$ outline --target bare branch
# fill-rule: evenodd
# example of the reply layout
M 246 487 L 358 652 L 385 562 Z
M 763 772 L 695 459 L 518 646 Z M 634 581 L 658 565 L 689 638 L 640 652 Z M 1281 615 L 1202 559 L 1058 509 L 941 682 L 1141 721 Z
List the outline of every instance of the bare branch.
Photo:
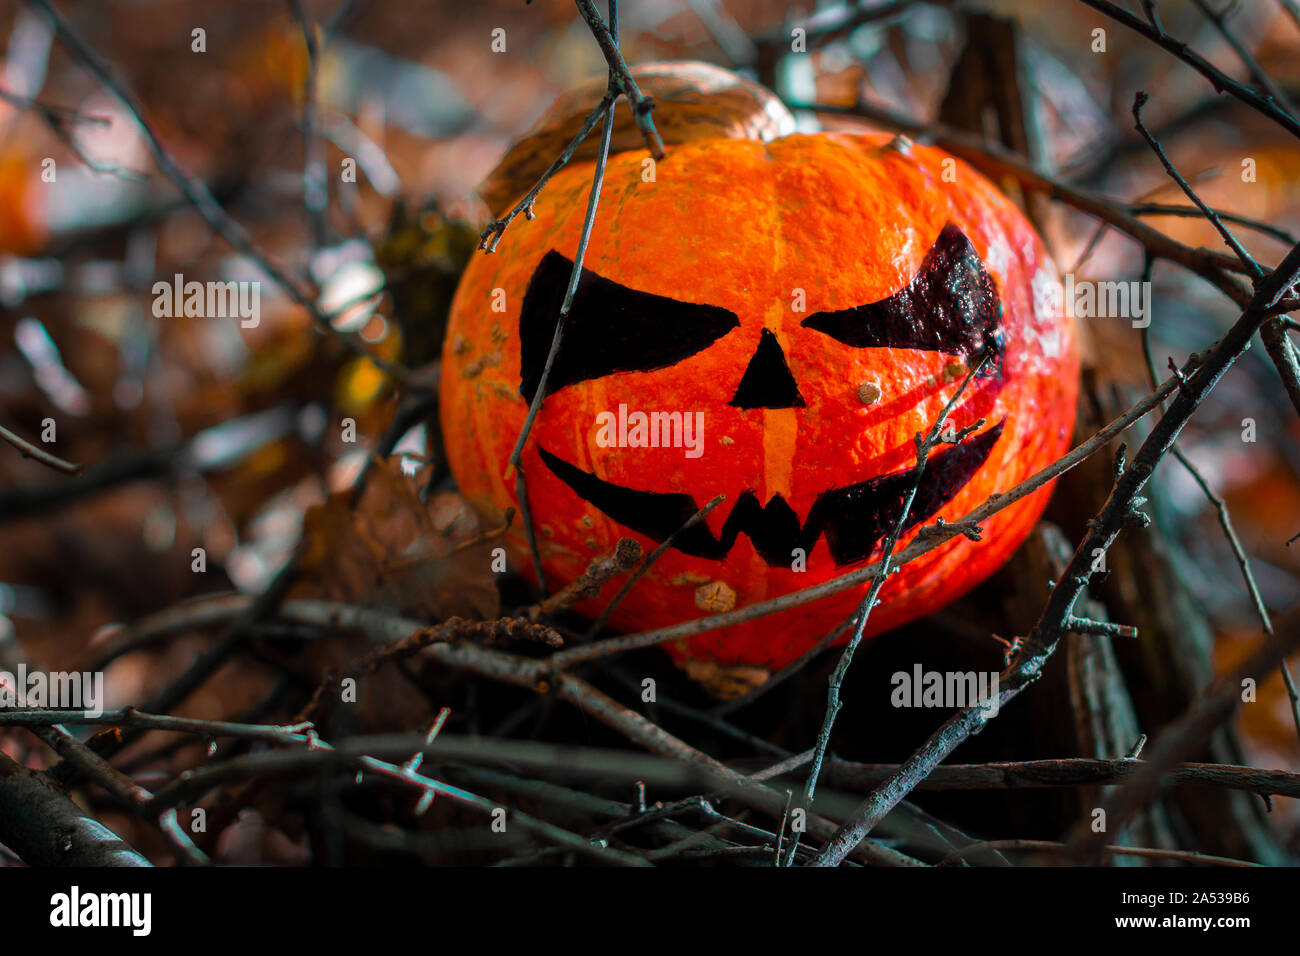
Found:
M 1138 92 L 1135 96 L 1132 111 L 1136 128 L 1156 154 L 1168 174 L 1214 226 L 1229 247 L 1243 263 L 1252 275 L 1258 278 L 1263 272 L 1260 266 L 1240 244 L 1235 237 L 1218 216 L 1208 205 L 1204 203 L 1169 159 L 1158 141 L 1152 136 L 1143 123 L 1141 117 L 1141 108 L 1150 99 L 1145 92 Z
M 980 764 L 943 764 L 917 785 L 916 790 L 975 790 L 1071 787 L 1122 783 L 1143 770 L 1144 762 L 1130 757 L 1107 759 L 1071 758 Z M 1259 770 L 1250 767 L 1218 764 L 1187 763 L 1168 768 L 1163 779 L 1166 784 L 1177 786 L 1201 786 L 1245 791 L 1265 796 L 1275 795 L 1300 797 L 1300 774 L 1278 770 Z M 898 772 L 898 765 L 868 765 L 831 758 L 825 771 L 827 781 L 836 787 L 873 789 Z
M 1230 867 L 1255 867 L 1261 865 L 1252 862 L 1189 851 L 1142 847 L 1116 846 L 1110 845 L 1105 847 L 1105 852 L 1113 855 L 1177 861 L 1190 864 Z M 997 849 L 1049 850 L 1063 853 L 1068 850 L 1067 845 L 1056 841 L 1021 839 L 1008 839 L 978 842 L 955 850 L 935 865 L 940 866 L 951 865 L 972 854 L 983 851 Z
M 1153 410 L 1178 387 L 1177 381 L 1170 379 L 1155 392 L 1141 400 L 1128 411 L 1067 454 L 1008 491 L 992 497 L 957 521 L 922 528 L 915 539 L 896 555 L 896 564 L 901 565 L 981 525 L 999 511 L 1051 482 L 1105 446 L 1135 422 Z M 872 579 L 879 563 L 872 563 L 858 570 L 823 583 L 739 609 L 637 634 L 611 638 L 563 651 L 551 657 L 551 666 L 567 667 L 579 662 L 688 637 L 777 613 L 857 586 Z
M 0 752 L 0 842 L 14 851 L 23 861 L 32 866 L 117 867 L 147 867 L 151 865 L 146 858 L 90 816 L 48 782 L 42 774 L 22 767 Z
M 272 262 L 256 245 L 247 231 L 227 213 L 202 181 L 186 170 L 161 143 L 134 94 L 116 78 L 106 61 L 72 29 L 68 22 L 49 0 L 28 0 L 29 4 L 39 9 L 53 26 L 58 37 L 69 50 L 131 113 L 145 135 L 145 143 L 159 169 L 195 208 L 211 229 L 237 251 L 251 260 L 297 304 L 307 310 L 320 330 L 339 339 L 351 349 L 403 384 L 410 383 L 409 372 L 376 356 L 357 336 L 340 332 L 332 326 L 313 296 L 299 286 L 298 281 Z
M 551 617 L 583 601 L 597 597 L 604 585 L 614 578 L 629 571 L 643 556 L 643 550 L 640 544 L 631 538 L 622 538 L 612 551 L 593 558 L 581 575 L 552 596 L 526 610 L 523 616 L 535 622 L 543 617 Z
M 75 475 L 80 473 L 84 469 L 82 465 L 70 463 L 28 442 L 7 428 L 0 426 L 0 438 L 19 450 L 23 457 L 33 459 L 55 470 L 68 474 Z
M 707 515 L 725 500 L 725 495 L 719 494 L 700 509 L 667 537 L 650 554 L 646 556 L 602 611 L 587 633 L 588 640 L 592 640 L 605 628 L 612 613 L 635 585 L 667 550 L 672 547 L 678 536 L 703 521 Z
M 1218 93 L 1226 92 L 1277 123 L 1293 135 L 1300 136 L 1300 123 L 1280 106 L 1246 86 L 1234 80 L 1196 53 L 1185 43 L 1176 39 L 1148 24 L 1109 0 L 1081 0 L 1079 1 L 1146 37 L 1194 69 L 1208 79 Z
M 948 417 L 966 391 L 969 385 L 993 356 L 993 351 L 987 345 L 979 360 L 973 363 L 964 378 L 924 437 L 918 433 L 915 437 L 917 460 L 914 477 L 904 497 L 898 519 L 883 543 L 877 571 L 865 597 L 851 616 L 853 633 L 829 679 L 826 709 L 815 747 L 811 770 L 806 781 L 802 801 L 805 807 L 811 807 L 836 718 L 841 708 L 840 689 L 855 652 L 862 640 L 866 624 L 878 600 L 881 588 L 892 572 L 892 558 L 898 542 L 908 524 L 908 517 L 923 476 L 929 454 L 941 440 Z M 800 840 L 797 832 L 786 855 L 785 866 L 792 866 Z M 958 433 L 955 444 L 983 425 L 984 418 Z
M 1090 522 L 1089 529 L 1051 593 L 1046 607 L 1013 661 L 1000 677 L 999 709 L 1036 679 L 1065 631 L 1066 622 L 1091 579 L 1095 556 L 1108 550 L 1122 528 L 1138 522 L 1140 493 L 1183 427 L 1227 369 L 1235 362 L 1266 319 L 1267 310 L 1300 278 L 1300 244 L 1291 250 L 1278 269 L 1261 279 L 1251 303 L 1236 323 L 1186 377 L 1173 377 L 1180 385 L 1167 413 L 1158 422 L 1133 459 L 1131 466 L 1119 477 L 1101 513 Z M 923 778 L 962 742 L 990 719 L 989 710 L 979 705 L 967 708 L 949 719 L 900 769 L 898 774 L 871 794 L 824 847 L 813 864 L 833 867 Z M 1115 815 L 1110 826 L 1117 827 L 1124 817 Z

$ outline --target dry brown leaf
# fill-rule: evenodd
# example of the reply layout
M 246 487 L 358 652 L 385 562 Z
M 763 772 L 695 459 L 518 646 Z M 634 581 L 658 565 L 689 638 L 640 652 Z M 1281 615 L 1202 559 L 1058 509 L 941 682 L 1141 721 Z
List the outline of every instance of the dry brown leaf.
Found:
M 401 474 L 400 458 L 373 463 L 364 494 L 354 508 L 351 490 L 333 495 L 322 505 L 309 510 L 304 519 L 301 581 L 293 595 L 378 606 L 424 620 L 440 620 L 453 616 L 479 619 L 497 616 L 500 604 L 491 567 L 492 534 L 484 534 L 479 517 L 457 493 L 440 493 L 425 503 L 419 499 L 414 481 Z

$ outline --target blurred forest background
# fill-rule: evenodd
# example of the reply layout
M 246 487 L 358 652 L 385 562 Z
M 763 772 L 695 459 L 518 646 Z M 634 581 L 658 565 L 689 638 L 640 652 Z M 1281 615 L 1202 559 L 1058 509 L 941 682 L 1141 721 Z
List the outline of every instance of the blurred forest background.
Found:
M 136 623 L 208 594 L 263 594 L 303 540 L 292 596 L 387 607 L 424 620 L 495 616 L 529 603 L 527 592 L 452 550 L 485 530 L 459 498 L 440 458 L 436 414 L 410 404 L 412 385 L 435 383 L 447 306 L 489 215 L 474 189 L 562 92 L 607 70 L 600 49 L 570 0 L 211 2 L 128 0 L 58 3 L 68 25 L 135 97 L 159 142 L 326 314 L 350 340 L 319 331 L 309 310 L 264 276 L 261 263 L 229 245 L 159 167 L 144 130 L 35 5 L 0 2 L 0 425 L 83 470 L 67 476 L 0 444 L 0 647 L 50 670 L 90 668 Z M 874 122 L 856 107 L 993 136 L 1059 181 L 1134 203 L 1188 205 L 1132 125 L 1133 92 L 1152 93 L 1146 123 L 1207 203 L 1274 228 L 1237 231 L 1260 262 L 1276 263 L 1300 232 L 1300 142 L 1145 39 L 1078 2 L 790 4 L 780 0 L 629 0 L 621 5 L 621 43 L 628 63 L 691 58 L 749 72 L 791 105 L 828 104 L 841 112 L 795 111 L 803 130 Z M 1150 493 L 1151 529 L 1123 535 L 1093 596 L 1112 620 L 1139 626 L 1141 641 L 1114 643 L 1126 719 L 1085 733 L 1075 653 L 1058 653 L 1046 678 L 957 754 L 961 762 L 1124 756 L 1141 731 L 1153 735 L 1258 643 L 1261 625 L 1211 501 L 1189 471 L 1167 459 Z M 988 635 L 1025 633 L 1047 596 L 1047 584 L 1110 492 L 1112 460 L 1092 457 L 1060 482 L 1043 529 L 998 576 L 946 611 L 865 645 L 848 680 L 835 754 L 872 765 L 903 761 L 942 718 L 890 710 L 879 684 L 922 645 L 932 668 L 998 667 L 1003 650 Z M 328 798 L 316 777 L 227 786 L 208 802 L 208 831 L 193 838 L 214 861 L 292 864 L 418 859 L 433 863 L 569 859 L 526 843 L 501 849 L 452 801 L 418 815 L 400 789 L 340 786 Z M 1254 347 L 1227 373 L 1179 442 L 1230 512 L 1266 606 L 1281 613 L 1300 593 L 1300 419 L 1263 348 Z M 305 641 L 307 624 L 264 620 L 238 649 L 222 648 L 222 627 L 182 616 L 106 666 L 108 706 L 166 704 L 175 715 L 281 723 L 300 713 L 324 677 L 367 651 L 356 635 Z M 327 736 L 425 731 L 445 706 L 443 734 L 629 749 L 626 739 L 563 702 L 412 659 L 378 668 L 355 713 L 333 712 Z M 654 648 L 608 662 L 587 675 L 612 696 L 631 703 L 640 674 L 655 674 L 663 691 L 646 716 L 717 758 L 754 769 L 815 741 L 833 652 L 751 705 L 723 714 Z M 1057 838 L 1096 798 L 1084 787 L 915 792 L 881 836 L 932 862 L 970 838 Z M 1181 787 L 1140 821 L 1133 837 L 1146 844 L 1278 863 L 1300 851 L 1300 822 L 1293 797 L 1264 802 L 1240 790 Z M 1300 103 L 1300 17 L 1288 2 L 1237 3 L 1227 37 L 1210 16 L 1226 4 L 1161 1 L 1162 26 L 1233 77 L 1249 78 L 1241 47 Z M 1241 311 L 1194 273 L 1158 263 L 1149 346 L 1157 374 L 1218 338 Z M 1084 319 L 1085 373 L 1078 441 L 1151 391 L 1139 333 L 1124 321 Z M 1141 278 L 1141 248 L 1087 215 L 1003 183 L 1032 213 L 1061 269 L 1098 280 Z M 1298 734 L 1277 673 L 1200 760 L 1295 769 Z M 145 788 L 263 745 L 152 733 L 94 745 Z M 1023 124 L 998 131 L 951 80 L 981 69 L 971 33 L 1012 22 Z M 151 285 L 178 272 L 188 279 L 261 280 L 261 322 L 154 318 Z M 175 859 L 164 835 L 92 786 L 71 780 L 79 802 L 156 863 Z M 438 770 L 456 782 L 545 817 L 547 796 L 467 760 Z M 1144 221 L 1189 247 L 1223 248 L 1216 230 L 1200 217 L 1144 215 Z M 0 752 L 33 769 L 58 762 L 37 738 L 18 727 L 0 730 Z M 637 802 L 632 780 L 584 778 L 580 790 L 625 805 Z M 603 817 L 579 800 L 559 817 L 577 833 L 596 833 Z M 831 767 L 826 814 L 864 786 Z M 691 828 L 735 835 L 741 825 L 683 811 Z M 790 25 L 812 23 L 808 54 L 790 55 Z M 349 492 L 374 450 L 385 454 L 355 502 Z M 407 388 L 358 349 L 405 368 Z M 177 681 L 203 658 L 211 672 L 177 691 Z M 338 421 L 355 418 L 357 443 L 342 442 Z M 733 806 L 726 819 L 778 828 Z M 506 29 L 507 52 L 491 51 L 493 29 Z M 347 157 L 357 161 L 355 182 L 339 177 Z M 192 570 L 193 548 L 205 549 L 206 571 Z M 664 785 L 651 802 L 691 793 Z M 1254 419 L 1256 442 L 1242 441 L 1244 418 Z M 1106 29 L 1106 52 L 1092 51 L 1097 27 Z M 1257 175 L 1243 183 L 1240 160 L 1250 157 Z M 639 834 L 614 845 L 660 845 Z M 58 443 L 38 441 L 52 418 Z

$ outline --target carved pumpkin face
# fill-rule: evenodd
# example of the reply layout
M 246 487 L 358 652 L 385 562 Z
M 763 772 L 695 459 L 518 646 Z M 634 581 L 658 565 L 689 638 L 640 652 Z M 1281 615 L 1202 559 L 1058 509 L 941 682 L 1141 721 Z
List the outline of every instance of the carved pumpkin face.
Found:
M 552 586 L 572 580 L 621 537 L 633 537 L 651 551 L 718 493 L 727 500 L 677 539 L 621 604 L 611 623 L 640 631 L 779 596 L 830 579 L 872 558 L 898 517 L 915 476 L 914 434 L 928 429 L 981 353 L 991 354 L 948 420 L 958 429 L 987 420 L 968 440 L 932 451 L 909 515 L 909 532 L 937 517 L 953 520 L 1051 462 L 1066 449 L 1073 426 L 1078 360 L 1074 328 L 1036 305 L 1034 288 L 1057 277 L 1039 239 L 1019 211 L 981 176 L 940 151 L 920 146 L 897 148 L 884 135 L 831 133 L 758 141 L 719 139 L 674 146 L 647 182 L 641 152 L 611 156 L 581 280 L 523 461 L 544 570 Z M 592 169 L 588 162 L 560 172 L 539 196 L 535 221 L 516 220 L 493 255 L 476 257 L 464 276 L 452 309 L 442 376 L 443 421 L 450 467 L 468 498 L 496 520 L 517 503 L 507 461 L 543 372 L 580 231 Z M 1010 506 L 987 523 L 983 542 L 958 538 L 908 564 L 886 583 L 867 630 L 872 634 L 936 610 L 989 575 L 1021 542 L 1046 502 L 1042 491 Z M 773 616 L 703 635 L 668 650 L 700 672 L 737 665 L 774 670 L 793 660 L 853 611 L 866 586 Z M 515 561 L 529 565 L 522 531 L 510 541 Z M 596 613 L 600 600 L 578 607 Z

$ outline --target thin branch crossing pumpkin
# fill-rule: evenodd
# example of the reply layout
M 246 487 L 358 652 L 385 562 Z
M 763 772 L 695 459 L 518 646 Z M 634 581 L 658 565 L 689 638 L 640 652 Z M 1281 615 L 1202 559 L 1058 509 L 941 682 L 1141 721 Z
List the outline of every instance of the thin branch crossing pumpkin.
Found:
M 870 132 L 835 132 L 759 140 L 721 136 L 677 143 L 656 166 L 641 149 L 611 155 L 580 283 L 522 462 L 546 580 L 554 586 L 578 578 L 592 558 L 630 536 L 652 551 L 717 494 L 726 498 L 705 520 L 682 532 L 618 607 L 610 622 L 624 631 L 656 628 L 770 599 L 835 578 L 873 559 L 915 480 L 915 434 L 927 432 L 974 364 L 987 357 L 948 419 L 958 431 L 985 420 L 965 441 L 936 447 L 922 473 L 900 548 L 926 523 L 955 519 L 1049 464 L 1067 449 L 1073 426 L 1078 370 L 1076 331 L 1038 292 L 1058 279 L 1041 241 L 1020 211 L 987 180 L 945 152 Z M 465 496 L 496 522 L 518 503 L 508 459 L 542 376 L 581 230 L 593 168 L 579 161 L 556 175 L 538 197 L 532 222 L 520 217 L 506 231 L 496 252 L 471 261 L 453 304 L 443 363 L 442 412 L 449 463 Z M 996 570 L 1027 534 L 1045 505 L 1046 488 L 1013 504 L 985 523 L 982 541 L 957 538 L 907 564 L 886 582 L 866 630 L 872 635 L 939 609 Z M 718 689 L 731 668 L 761 675 L 793 661 L 849 616 L 867 591 L 864 585 L 821 600 L 667 646 L 677 661 Z M 509 546 L 519 567 L 530 567 L 526 540 L 516 519 Z M 578 609 L 596 615 L 617 588 L 613 585 Z

